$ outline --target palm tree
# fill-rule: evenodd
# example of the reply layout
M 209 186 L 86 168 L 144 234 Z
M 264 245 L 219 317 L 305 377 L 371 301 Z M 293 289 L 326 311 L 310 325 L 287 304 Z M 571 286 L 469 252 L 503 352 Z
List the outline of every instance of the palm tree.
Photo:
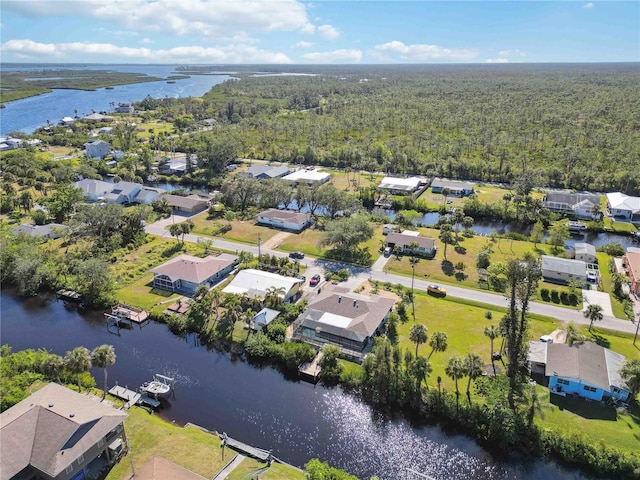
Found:
M 455 238 L 452 232 L 452 227 L 450 223 L 445 223 L 441 225 L 439 239 L 444 245 L 444 259 L 447 260 L 446 253 L 448 244 L 454 243 Z
M 534 385 L 526 389 L 524 397 L 519 401 L 526 406 L 526 418 L 528 427 L 531 428 L 533 424 L 536 414 L 541 418 L 545 418 L 543 414 L 544 409 L 551 409 L 550 405 L 541 401 L 542 400 L 535 385 Z
M 462 360 L 456 357 L 451 357 L 446 365 L 445 370 L 446 375 L 455 381 L 456 395 L 459 396 L 458 380 L 464 377 L 464 372 L 465 372 Z
M 465 373 L 468 377 L 468 382 L 466 391 L 467 397 L 471 398 L 470 397 L 470 387 L 471 381 L 482 375 L 483 370 L 482 369 L 483 364 L 482 360 L 478 354 L 472 353 L 468 353 L 463 362 L 463 368 Z
M 420 324 L 416 324 L 411 327 L 409 336 L 410 340 L 416 344 L 416 358 L 418 355 L 418 348 L 420 344 L 426 343 L 428 336 L 428 331 L 426 326 Z
M 116 354 L 113 346 L 104 344 L 95 348 L 91 353 L 91 363 L 93 367 L 99 368 L 103 368 L 104 382 L 102 399 L 106 398 L 107 386 L 107 367 L 108 367 L 116 363 Z
M 447 334 L 443 332 L 434 332 L 431 337 L 429 341 L 429 345 L 432 349 L 427 359 L 430 359 L 434 352 L 438 351 L 439 352 L 444 352 L 448 345 L 447 341 L 448 339 Z
M 64 361 L 62 357 L 56 354 L 49 354 L 43 361 L 40 367 L 43 374 L 48 378 L 54 378 L 60 384 L 60 373 L 64 367 Z
M 446 201 L 448 196 L 450 195 L 451 191 L 448 187 L 443 187 L 441 193 L 443 196 L 443 208 L 446 204 Z
M 490 339 L 491 347 L 491 360 L 493 369 L 494 377 L 496 374 L 494 359 L 494 340 L 500 336 L 500 329 L 494 325 L 489 327 L 485 327 L 484 331 L 484 335 Z
M 426 380 L 432 371 L 431 365 L 429 361 L 423 357 L 417 357 L 411 364 L 411 373 L 414 378 L 416 382 L 416 393 L 419 393 L 422 382 Z
M 284 298 L 286 291 L 284 287 L 269 287 L 265 293 L 264 301 L 265 305 L 269 308 L 276 309 L 284 303 Z
M 640 392 L 640 360 L 636 359 L 625 362 L 620 371 L 620 375 L 626 384 L 629 388 L 631 395 L 631 399 L 634 399 L 636 395 Z
M 67 367 L 76 377 L 79 392 L 81 391 L 80 376 L 84 372 L 88 371 L 91 365 L 91 358 L 89 350 L 84 347 L 76 347 L 76 348 L 66 353 L 64 358 L 64 362 Z
M 590 320 L 589 332 L 591 331 L 594 321 L 601 321 L 604 317 L 603 313 L 603 309 L 601 305 L 597 304 L 590 304 L 583 313 L 584 316 Z

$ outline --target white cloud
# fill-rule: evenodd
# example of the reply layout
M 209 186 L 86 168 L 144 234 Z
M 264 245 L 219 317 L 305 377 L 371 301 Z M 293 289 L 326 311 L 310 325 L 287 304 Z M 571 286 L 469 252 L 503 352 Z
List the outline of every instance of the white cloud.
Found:
M 407 45 L 399 41 L 393 41 L 384 44 L 376 45 L 370 53 L 380 61 L 389 62 L 397 61 L 414 62 L 427 62 L 435 60 L 448 61 L 458 61 L 471 60 L 477 57 L 478 53 L 476 49 L 467 49 L 447 48 L 435 45 L 419 44 Z
M 295 44 L 294 47 L 299 48 L 308 48 L 314 45 L 313 44 L 313 43 L 305 41 L 300 41 Z
M 328 52 L 313 52 L 304 54 L 300 57 L 307 62 L 312 63 L 326 64 L 347 63 L 359 63 L 362 57 L 362 53 L 360 50 L 346 49 L 337 50 Z
M 250 45 L 230 45 L 219 47 L 185 46 L 154 50 L 143 47 L 136 48 L 126 47 L 120 47 L 107 43 L 96 43 L 76 42 L 52 44 L 37 43 L 31 40 L 10 40 L 0 46 L 0 52 L 4 55 L 9 54 L 16 57 L 35 59 L 50 59 L 74 61 L 94 61 L 99 58 L 103 61 L 122 61 L 156 63 L 172 63 L 176 62 L 185 63 L 193 62 L 202 63 L 226 63 L 230 64 L 251 63 L 291 63 L 290 59 L 283 53 L 273 52 L 262 50 Z
M 489 58 L 484 61 L 484 63 L 496 64 L 501 63 L 509 63 L 509 60 L 506 58 Z
M 500 57 L 525 57 L 526 53 L 525 52 L 518 49 L 513 49 L 509 50 L 503 50 L 499 52 Z
M 146 44 L 151 44 L 155 43 L 154 41 L 146 37 L 141 40 L 141 43 Z
M 594 3 L 593 2 L 589 2 L 585 4 L 584 3 L 583 8 L 588 9 L 590 9 L 594 7 Z
M 317 27 L 318 32 L 327 40 L 334 40 L 340 37 L 341 32 L 336 28 L 330 25 L 326 24 Z
M 247 35 L 256 32 L 283 31 L 301 30 L 311 34 L 316 29 L 309 21 L 305 5 L 300 0 L 237 0 L 229 1 L 207 0 L 158 0 L 154 1 L 140 0 L 60 0 L 56 1 L 38 0 L 23 1 L 7 0 L 3 2 L 3 10 L 16 12 L 30 17 L 75 15 L 87 17 L 107 22 L 136 31 L 155 31 L 176 35 L 198 34 L 214 38 L 226 37 L 231 31 L 236 35 Z

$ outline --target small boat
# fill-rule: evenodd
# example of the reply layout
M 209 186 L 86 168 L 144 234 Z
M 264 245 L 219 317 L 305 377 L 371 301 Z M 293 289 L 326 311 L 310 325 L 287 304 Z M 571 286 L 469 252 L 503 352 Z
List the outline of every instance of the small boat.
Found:
M 148 395 L 154 398 L 165 397 L 169 395 L 173 389 L 174 383 L 174 378 L 169 377 L 159 374 L 155 374 L 152 381 L 144 383 L 140 388 L 140 392 Z
M 170 80 L 165 83 L 170 84 L 174 84 L 177 82 L 173 80 Z
M 568 228 L 570 232 L 582 232 L 586 231 L 588 227 L 587 226 L 586 224 L 578 221 L 568 221 Z

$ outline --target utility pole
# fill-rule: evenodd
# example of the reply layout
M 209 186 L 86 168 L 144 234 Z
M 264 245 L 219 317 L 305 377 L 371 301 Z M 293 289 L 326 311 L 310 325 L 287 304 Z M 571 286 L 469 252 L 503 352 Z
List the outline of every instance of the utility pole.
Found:
M 261 235 L 259 231 L 258 236 L 258 240 L 257 244 L 258 248 L 258 253 L 259 261 L 260 263 L 261 251 Z

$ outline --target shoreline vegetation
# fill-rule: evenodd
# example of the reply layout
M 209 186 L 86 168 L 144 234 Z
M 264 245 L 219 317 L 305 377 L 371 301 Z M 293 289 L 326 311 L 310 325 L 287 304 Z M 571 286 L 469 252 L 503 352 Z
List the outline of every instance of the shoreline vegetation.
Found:
M 2 89 L 0 89 L 0 104 L 48 93 L 55 89 L 87 90 L 88 91 L 122 85 L 169 80 L 169 81 L 189 78 L 189 75 L 179 74 L 170 76 L 165 78 L 149 76 L 142 73 L 132 73 L 109 70 L 71 70 L 62 69 L 58 70 L 8 71 L 2 72 Z

